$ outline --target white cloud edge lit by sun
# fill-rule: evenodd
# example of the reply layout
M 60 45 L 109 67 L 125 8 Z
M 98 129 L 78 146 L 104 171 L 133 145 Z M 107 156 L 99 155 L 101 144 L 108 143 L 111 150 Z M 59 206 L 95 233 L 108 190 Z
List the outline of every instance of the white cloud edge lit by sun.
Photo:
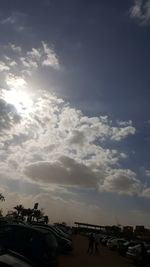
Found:
M 3 73 L 11 73 L 15 76 L 17 71 L 18 72 L 18 76 L 25 75 L 31 76 L 31 74 L 34 69 L 35 72 L 38 68 L 45 67 L 49 67 L 59 71 L 60 67 L 60 62 L 58 56 L 55 51 L 52 47 L 52 45 L 48 45 L 45 41 L 41 41 L 41 46 L 37 47 L 38 48 L 32 47 L 31 50 L 26 51 L 19 45 L 13 43 L 9 43 L 8 45 L 1 46 L 2 51 L 3 51 L 0 58 L 0 72 Z M 10 55 L 11 52 L 11 57 Z

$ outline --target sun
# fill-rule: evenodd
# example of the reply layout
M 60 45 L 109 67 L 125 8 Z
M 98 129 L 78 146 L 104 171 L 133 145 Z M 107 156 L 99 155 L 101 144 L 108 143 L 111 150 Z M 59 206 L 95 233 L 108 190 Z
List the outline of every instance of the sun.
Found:
M 22 114 L 26 114 L 31 112 L 32 110 L 33 105 L 33 101 L 29 95 L 25 90 L 13 89 L 11 90 L 3 90 L 3 99 L 9 104 L 13 105 L 16 109 L 18 113 Z

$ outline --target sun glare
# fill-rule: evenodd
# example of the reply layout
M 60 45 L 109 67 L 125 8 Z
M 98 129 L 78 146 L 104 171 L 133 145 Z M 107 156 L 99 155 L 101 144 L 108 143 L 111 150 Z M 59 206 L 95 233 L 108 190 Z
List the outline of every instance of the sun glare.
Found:
M 6 89 L 3 93 L 3 99 L 8 103 L 14 106 L 19 113 L 24 114 L 31 112 L 33 104 L 33 102 L 29 95 L 25 92 L 21 90 L 17 90 L 13 89 L 14 90 L 6 91 Z

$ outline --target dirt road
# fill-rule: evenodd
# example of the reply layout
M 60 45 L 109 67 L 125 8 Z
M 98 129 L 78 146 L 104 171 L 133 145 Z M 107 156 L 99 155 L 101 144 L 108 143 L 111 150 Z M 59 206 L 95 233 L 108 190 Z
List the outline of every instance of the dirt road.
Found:
M 88 244 L 87 238 L 85 237 L 79 236 L 75 236 L 74 238 L 73 236 L 74 250 L 72 254 L 73 255 L 61 255 L 59 259 L 59 267 L 109 267 L 113 266 L 118 267 L 134 267 L 134 265 L 128 262 L 129 261 L 125 258 L 120 256 L 116 253 L 117 252 L 111 251 L 105 247 L 101 247 L 101 249 L 99 255 L 90 255 L 86 253 Z

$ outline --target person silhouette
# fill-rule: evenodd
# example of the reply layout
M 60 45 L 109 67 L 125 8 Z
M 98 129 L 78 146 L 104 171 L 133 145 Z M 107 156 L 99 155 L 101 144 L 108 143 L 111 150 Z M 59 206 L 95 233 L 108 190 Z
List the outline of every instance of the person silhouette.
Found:
M 92 232 L 89 236 L 88 241 L 89 241 L 87 253 L 91 253 L 92 255 L 93 252 L 95 239 L 93 234 Z

